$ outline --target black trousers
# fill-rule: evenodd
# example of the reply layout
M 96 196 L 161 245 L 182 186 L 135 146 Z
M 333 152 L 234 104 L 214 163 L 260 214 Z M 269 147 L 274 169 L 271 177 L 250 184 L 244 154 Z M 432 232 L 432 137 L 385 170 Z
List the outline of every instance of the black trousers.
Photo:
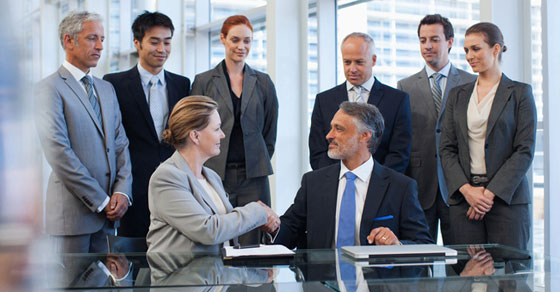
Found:
M 223 183 L 225 191 L 229 194 L 229 200 L 233 207 L 243 206 L 251 202 L 254 202 L 259 200 L 270 206 L 270 188 L 268 178 L 268 176 L 249 178 L 246 177 L 246 167 L 242 164 L 227 164 L 226 167 L 225 179 Z M 262 235 L 258 228 L 239 237 L 239 244 L 243 245 L 258 244 Z

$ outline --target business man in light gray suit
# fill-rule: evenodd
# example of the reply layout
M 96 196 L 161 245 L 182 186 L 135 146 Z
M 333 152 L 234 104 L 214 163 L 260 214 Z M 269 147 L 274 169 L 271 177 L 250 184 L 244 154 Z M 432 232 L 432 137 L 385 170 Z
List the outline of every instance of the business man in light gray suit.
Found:
M 453 66 L 449 60 L 448 55 L 454 41 L 454 34 L 452 25 L 448 19 L 438 14 L 424 16 L 418 27 L 418 34 L 422 56 L 427 65 L 419 72 L 398 82 L 398 89 L 405 91 L 410 95 L 412 126 L 411 160 L 405 173 L 416 180 L 418 184 L 418 197 L 429 225 L 432 238 L 437 241 L 438 220 L 440 221 L 443 243 L 447 244 L 450 238 L 449 208 L 446 201 L 448 193 L 437 149 L 441 132 L 440 127 L 445 108 L 445 104 L 450 90 L 455 87 L 476 80 L 475 76 Z
M 132 180 L 127 138 L 121 122 L 121 115 L 114 89 L 110 83 L 91 76 L 90 68 L 96 66 L 103 48 L 104 33 L 101 19 L 98 14 L 86 12 L 71 12 L 61 23 L 59 27 L 60 40 L 66 53 L 66 59 L 58 71 L 41 81 L 36 88 L 36 123 L 41 144 L 47 160 L 52 169 L 48 184 L 46 198 L 46 231 L 53 237 L 56 251 L 61 252 L 103 252 L 107 250 L 106 234 L 115 234 L 115 226 L 132 202 L 131 185 Z

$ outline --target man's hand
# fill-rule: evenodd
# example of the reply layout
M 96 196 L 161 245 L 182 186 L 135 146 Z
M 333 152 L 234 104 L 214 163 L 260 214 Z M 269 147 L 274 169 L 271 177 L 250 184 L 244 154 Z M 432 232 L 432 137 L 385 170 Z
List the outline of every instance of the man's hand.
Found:
M 110 201 L 104 209 L 107 218 L 111 221 L 119 221 L 126 212 L 128 208 L 129 203 L 128 199 L 124 194 L 118 193 L 114 193 L 111 197 Z
M 371 244 L 375 243 L 375 245 L 397 245 L 401 244 L 397 237 L 395 235 L 389 228 L 383 227 L 379 227 L 374 229 L 373 229 L 367 237 L 368 243 Z
M 262 231 L 269 233 L 273 233 L 279 228 L 280 224 L 280 220 L 278 215 L 268 206 L 259 200 L 257 203 L 264 207 L 267 213 L 267 223 L 258 228 Z
M 121 279 L 128 273 L 129 269 L 129 262 L 125 255 L 118 254 L 108 254 L 105 260 L 105 266 L 108 268 L 115 279 Z
M 464 184 L 459 190 L 463 195 L 469 204 L 477 213 L 482 214 L 489 212 L 493 205 L 493 197 L 488 196 L 484 196 L 485 188 L 483 187 L 473 187 L 469 184 Z

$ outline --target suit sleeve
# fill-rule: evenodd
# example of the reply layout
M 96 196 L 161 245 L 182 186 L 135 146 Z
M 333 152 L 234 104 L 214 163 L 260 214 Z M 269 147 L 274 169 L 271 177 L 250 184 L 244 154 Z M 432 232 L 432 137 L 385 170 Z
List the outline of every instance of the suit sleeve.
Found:
M 150 191 L 149 196 L 153 197 L 154 204 L 150 206 L 154 216 L 163 221 L 193 241 L 206 245 L 214 245 L 222 243 L 262 225 L 267 223 L 267 217 L 266 210 L 256 202 L 252 202 L 242 207 L 234 208 L 232 212 L 224 214 L 209 214 L 195 197 L 183 173 L 174 171 L 164 164 L 163 168 L 158 168 L 150 181 Z
M 274 243 L 277 244 L 281 244 L 291 249 L 295 248 L 300 241 L 305 235 L 307 223 L 307 186 L 306 179 L 307 175 L 303 175 L 301 186 L 297 193 L 293 203 L 281 218 L 280 217 L 281 223 L 280 229 Z
M 128 148 L 129 142 L 125 132 L 124 126 L 122 124 L 122 117 L 114 88 L 111 84 L 110 86 L 113 95 L 114 111 L 115 115 L 113 119 L 115 131 L 115 146 L 116 164 L 117 172 L 115 181 L 113 187 L 113 193 L 118 192 L 126 194 L 129 198 L 131 204 L 133 199 L 133 194 L 131 193 L 132 181 L 131 167 L 130 156 Z
M 536 137 L 537 117 L 536 108 L 531 87 L 530 85 L 525 85 L 523 89 L 514 92 L 518 95 L 517 120 L 516 129 L 513 138 L 513 153 L 501 166 L 487 186 L 494 194 L 508 203 L 510 203 L 515 191 L 525 175 L 532 162 L 534 154 Z
M 316 97 L 311 119 L 311 124 L 309 136 L 309 141 L 310 163 L 313 170 L 315 170 L 329 165 L 333 162 L 328 156 L 328 142 L 325 137 L 324 133 L 327 132 L 324 126 L 325 122 L 322 113 L 321 103 L 321 99 L 318 94 Z
M 262 132 L 263 137 L 266 144 L 267 150 L 270 158 L 272 158 L 275 150 L 275 146 L 277 135 L 278 108 L 278 101 L 276 92 L 275 87 L 272 81 L 268 75 L 266 75 L 266 95 L 264 98 L 264 124 Z
M 430 244 L 434 242 L 429 233 L 429 228 L 423 211 L 417 197 L 417 186 L 414 180 L 409 180 L 405 190 L 400 212 L 401 216 L 399 220 L 399 240 L 404 244 Z
M 194 80 L 192 84 L 192 89 L 191 87 L 190 95 L 205 95 L 204 89 L 201 87 L 203 86 L 200 81 L 199 75 L 197 75 Z
M 442 121 L 442 132 L 440 137 L 439 152 L 445 178 L 448 188 L 448 192 L 450 197 L 463 185 L 470 182 L 469 181 L 460 165 L 459 156 L 459 152 L 457 134 L 458 129 L 455 125 L 455 111 L 460 110 L 465 110 L 456 108 L 457 101 L 460 87 L 453 88 L 449 95 Z
M 400 105 L 399 105 L 392 132 L 389 143 L 388 151 L 385 157 L 384 165 L 401 173 L 404 173 L 409 163 L 410 159 L 412 127 L 411 122 L 411 113 L 409 95 L 403 92 L 404 96 Z
M 39 138 L 46 158 L 53 171 L 67 189 L 83 203 L 92 212 L 96 212 L 97 208 L 104 202 L 108 195 L 95 179 L 91 175 L 86 167 L 82 163 L 72 148 L 68 133 L 68 129 L 64 112 L 64 103 L 63 98 L 50 79 L 40 83 L 36 86 L 35 91 L 38 96 L 36 100 L 35 109 L 35 120 Z

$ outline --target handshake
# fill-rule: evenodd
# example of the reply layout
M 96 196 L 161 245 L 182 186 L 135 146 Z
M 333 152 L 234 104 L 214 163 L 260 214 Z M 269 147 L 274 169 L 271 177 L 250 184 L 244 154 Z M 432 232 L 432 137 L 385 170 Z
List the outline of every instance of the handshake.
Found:
M 260 230 L 264 232 L 271 233 L 275 233 L 280 226 L 280 219 L 278 215 L 268 206 L 262 202 L 258 201 L 259 204 L 264 207 L 267 213 L 267 223 L 259 227 L 259 231 Z

